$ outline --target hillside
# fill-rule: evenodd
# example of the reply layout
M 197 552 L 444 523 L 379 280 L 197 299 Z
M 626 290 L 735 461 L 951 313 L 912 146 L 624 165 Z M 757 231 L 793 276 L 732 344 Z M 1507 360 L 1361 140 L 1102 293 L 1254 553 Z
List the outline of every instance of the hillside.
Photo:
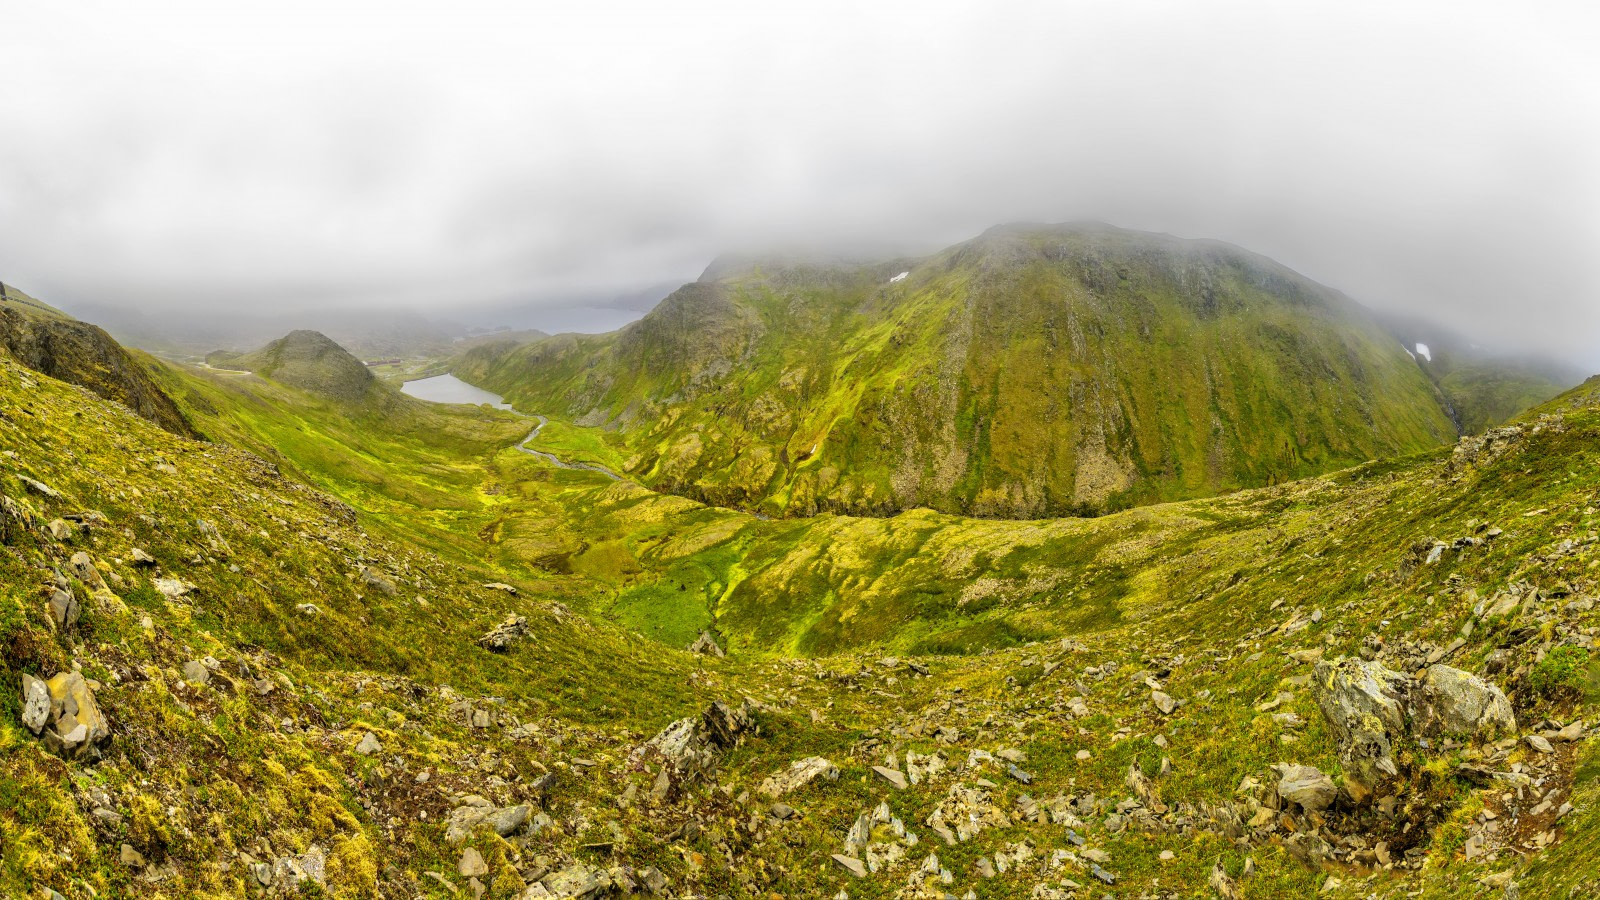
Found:
M 376 387 L 377 381 L 365 364 L 335 342 L 318 332 L 306 330 L 297 330 L 252 352 L 242 354 L 223 351 L 212 352 L 206 356 L 206 364 L 211 367 L 252 372 L 261 377 L 346 403 L 360 403 Z
M 1575 391 L 1523 423 L 1437 451 L 1238 495 L 1055 523 L 972 520 L 920 511 L 889 518 L 768 521 L 550 465 L 509 446 L 387 431 L 381 418 L 350 428 L 337 402 L 268 380 L 171 367 L 162 376 L 183 403 L 210 404 L 209 421 L 296 461 L 292 472 L 230 447 L 184 440 L 0 357 L 0 445 L 0 678 L 13 687 L 0 695 L 0 894 L 216 898 L 273 892 L 348 897 L 604 898 L 627 895 L 900 898 L 1134 896 L 1458 897 L 1513 883 L 1524 897 L 1563 896 L 1590 883 L 1600 832 L 1600 761 L 1590 729 L 1600 709 L 1595 662 L 1600 421 L 1593 390 Z M 731 653 L 695 656 L 649 636 L 697 608 Z M 1350 729 L 1352 671 L 1381 679 L 1377 722 Z M 437 422 L 497 424 L 502 414 L 444 407 Z M 350 505 L 289 476 L 338 488 Z
M 522 409 L 610 430 L 607 443 L 628 474 L 651 487 L 718 504 L 802 517 L 822 511 L 882 516 L 921 505 L 950 513 L 1021 518 L 1097 512 L 1281 482 L 1373 459 L 1440 446 L 1456 434 L 1435 387 L 1400 345 L 1357 304 L 1264 258 L 1221 244 L 1084 225 L 999 228 L 929 258 L 865 266 L 812 263 L 723 264 L 678 291 L 638 323 L 604 337 L 560 336 L 524 346 L 489 345 L 465 352 L 454 365 L 457 375 L 502 394 Z
M 145 418 L 178 435 L 194 436 L 193 428 L 174 403 L 151 381 L 146 362 L 129 353 L 99 327 L 77 320 L 6 284 L 0 297 L 0 345 L 17 361 L 37 372 L 84 387 L 103 398 L 121 403 Z
M 1408 316 L 1382 315 L 1379 320 L 1411 352 L 1421 368 L 1437 385 L 1450 413 L 1464 434 L 1477 434 L 1510 420 L 1520 413 L 1553 398 L 1583 380 L 1583 373 L 1559 362 L 1511 356 L 1492 351 L 1444 327 Z

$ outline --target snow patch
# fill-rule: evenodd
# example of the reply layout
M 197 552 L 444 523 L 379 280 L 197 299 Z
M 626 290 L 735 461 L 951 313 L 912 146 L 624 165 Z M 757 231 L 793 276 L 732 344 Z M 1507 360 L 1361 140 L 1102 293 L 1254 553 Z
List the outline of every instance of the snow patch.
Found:
M 1426 361 L 1431 362 L 1431 355 L 1430 348 L 1424 343 L 1419 342 L 1415 344 L 1415 352 L 1414 356 L 1422 356 Z
M 892 277 L 889 281 L 890 284 L 898 283 L 906 279 L 910 275 L 909 271 L 904 271 Z

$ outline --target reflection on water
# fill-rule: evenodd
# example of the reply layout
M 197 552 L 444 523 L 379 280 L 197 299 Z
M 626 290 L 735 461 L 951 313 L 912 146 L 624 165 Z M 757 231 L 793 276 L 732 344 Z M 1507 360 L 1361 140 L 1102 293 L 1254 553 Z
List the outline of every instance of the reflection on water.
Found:
M 422 400 L 441 403 L 474 404 L 489 404 L 499 409 L 512 410 L 511 405 L 504 403 L 500 396 L 466 383 L 450 374 L 407 382 L 401 387 L 404 393 Z

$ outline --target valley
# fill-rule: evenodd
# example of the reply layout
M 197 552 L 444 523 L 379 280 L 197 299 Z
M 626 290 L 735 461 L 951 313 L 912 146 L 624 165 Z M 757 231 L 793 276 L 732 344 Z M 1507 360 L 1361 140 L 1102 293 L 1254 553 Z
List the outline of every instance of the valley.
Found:
M 0 893 L 117 896 L 747 897 L 1464 896 L 1516 883 L 1525 896 L 1562 896 L 1584 885 L 1600 825 L 1595 754 L 1600 388 L 1592 381 L 1497 428 L 1300 478 L 1088 517 L 982 518 L 928 508 L 776 515 L 716 506 L 574 465 L 626 466 L 627 435 L 552 415 L 522 416 L 457 385 L 436 404 L 391 387 L 322 335 L 298 331 L 260 350 L 193 367 L 128 356 L 205 440 L 175 434 L 77 387 L 0 357 L 6 679 L 13 685 L 79 672 L 106 735 L 69 744 L 52 700 L 38 731 L 26 690 L 4 694 Z M 1350 717 L 1368 701 L 1387 711 L 1376 727 Z

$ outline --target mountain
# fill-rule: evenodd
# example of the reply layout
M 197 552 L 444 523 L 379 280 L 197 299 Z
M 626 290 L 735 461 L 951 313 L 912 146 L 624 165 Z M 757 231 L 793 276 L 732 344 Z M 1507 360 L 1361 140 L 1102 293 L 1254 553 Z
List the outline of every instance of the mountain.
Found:
M 207 354 L 206 363 L 209 367 L 244 371 L 325 397 L 347 403 L 359 403 L 378 387 L 378 381 L 365 364 L 329 338 L 316 331 L 297 330 L 252 352 L 241 354 L 219 351 Z
M 1435 382 L 1452 416 L 1464 433 L 1475 434 L 1514 418 L 1518 414 L 1559 395 L 1582 380 L 1583 372 L 1554 360 L 1520 357 L 1494 351 L 1443 326 L 1414 317 L 1384 314 L 1379 319 L 1408 351 L 1427 375 Z
M 488 345 L 465 352 L 453 364 L 458 375 L 504 395 L 521 408 L 607 429 L 628 474 L 654 487 L 714 503 L 796 516 L 821 511 L 881 515 L 920 506 L 956 513 L 1020 518 L 1089 513 L 1276 483 L 1365 461 L 1441 445 L 1457 434 L 1438 391 L 1403 348 L 1360 305 L 1265 258 L 1228 245 L 1090 225 L 1002 227 L 927 258 L 868 265 L 797 261 L 720 261 L 638 322 L 608 336 L 560 336 L 524 346 Z
M 122 403 L 139 415 L 178 435 L 194 436 L 193 427 L 176 405 L 152 380 L 147 369 L 148 362 L 128 352 L 99 327 L 75 319 L 9 285 L 0 285 L 0 345 L 17 361 L 39 373 L 84 387 L 105 399 Z
M 1600 382 L 1592 382 L 1481 436 L 1296 482 L 1085 518 L 1019 522 L 913 510 L 894 517 L 771 519 L 701 504 L 516 451 L 528 422 L 490 409 L 446 405 L 419 431 L 274 380 L 164 364 L 158 379 L 227 443 L 176 436 L 80 388 L 25 368 L 0 351 L 0 893 L 3 897 L 237 897 L 241 896 L 570 898 L 669 897 L 1151 897 L 1587 896 L 1600 834 L 1600 579 L 1595 564 L 1600 524 Z M 274 466 L 255 445 L 296 463 Z
M 201 315 L 190 309 L 147 310 L 125 305 L 102 305 L 91 302 L 74 305 L 73 312 L 101 324 L 122 342 L 170 358 L 193 361 L 218 348 L 239 352 L 258 346 L 295 328 L 320 331 L 364 360 L 427 357 L 452 353 L 455 339 L 466 333 L 464 327 L 454 323 L 429 319 L 417 313 L 398 310 L 349 309 L 317 309 L 294 312 L 241 312 L 229 309 L 207 309 Z

